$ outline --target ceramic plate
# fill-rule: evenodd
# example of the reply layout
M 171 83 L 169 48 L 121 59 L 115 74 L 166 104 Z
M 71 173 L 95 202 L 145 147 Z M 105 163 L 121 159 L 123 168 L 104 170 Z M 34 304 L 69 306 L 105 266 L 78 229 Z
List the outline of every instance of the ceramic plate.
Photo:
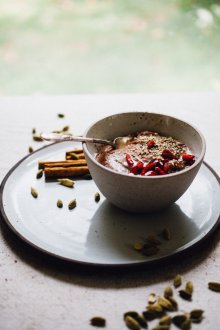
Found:
M 94 195 L 98 189 L 92 180 L 75 180 L 75 188 L 68 188 L 55 182 L 45 182 L 44 178 L 36 179 L 39 160 L 57 160 L 64 159 L 66 151 L 73 148 L 71 142 L 63 142 L 56 144 L 49 145 L 29 155 L 13 167 L 2 182 L 0 194 L 0 207 L 3 219 L 16 234 L 28 243 L 44 252 L 63 259 L 83 264 L 105 266 L 113 266 L 136 265 L 149 263 L 162 260 L 177 254 L 194 246 L 209 235 L 219 224 L 220 196 L 219 181 L 217 177 L 207 164 L 203 164 L 195 180 L 185 194 L 167 210 L 159 213 L 139 215 L 127 213 L 113 206 L 101 195 L 101 199 L 98 203 L 94 201 Z M 161 240 L 158 253 L 148 257 L 133 249 L 134 242 L 144 242 L 149 235 L 153 235 Z M 164 228 L 169 228 L 171 239 L 167 241 L 160 236 Z M 74 197 L 77 201 L 77 207 L 72 210 L 68 210 L 68 204 Z M 39 195 L 37 199 L 33 198 L 30 192 L 31 185 L 37 190 Z M 58 199 L 62 199 L 64 206 L 60 210 L 56 204 Z

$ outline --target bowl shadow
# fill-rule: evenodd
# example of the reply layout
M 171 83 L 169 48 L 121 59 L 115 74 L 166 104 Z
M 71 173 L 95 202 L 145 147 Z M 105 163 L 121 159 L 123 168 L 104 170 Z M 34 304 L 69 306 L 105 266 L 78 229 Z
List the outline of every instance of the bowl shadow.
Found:
M 184 213 L 178 204 L 174 204 L 160 212 L 145 214 L 136 214 L 124 211 L 118 208 L 105 200 L 97 210 L 91 220 L 91 225 L 88 232 L 86 242 L 86 254 L 95 261 L 110 265 L 113 264 L 119 265 L 134 264 L 141 262 L 146 263 L 166 258 L 179 252 L 189 245 L 191 241 L 195 239 L 199 229 L 192 219 Z M 149 257 L 145 256 L 133 248 L 135 242 L 146 243 L 148 235 L 152 235 L 160 241 L 159 250 L 156 255 Z M 171 239 L 167 240 L 163 238 L 162 231 L 166 228 L 170 231 Z

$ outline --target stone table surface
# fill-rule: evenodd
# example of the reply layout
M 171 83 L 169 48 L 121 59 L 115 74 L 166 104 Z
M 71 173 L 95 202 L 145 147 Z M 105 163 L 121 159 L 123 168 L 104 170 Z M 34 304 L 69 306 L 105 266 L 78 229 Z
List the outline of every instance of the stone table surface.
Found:
M 59 260 L 44 254 L 25 243 L 13 233 L 1 219 L 0 224 L 0 330 L 41 330 L 60 329 L 64 330 L 77 329 L 89 330 L 93 328 L 88 320 L 95 315 L 100 315 L 105 317 L 107 321 L 106 329 L 126 329 L 123 319 L 123 313 L 129 310 L 136 310 L 141 311 L 145 309 L 149 293 L 153 292 L 161 296 L 164 288 L 172 283 L 174 276 L 178 273 L 182 275 L 184 282 L 191 280 L 194 284 L 193 302 L 183 301 L 177 296 L 181 310 L 187 311 L 198 307 L 204 309 L 204 319 L 200 325 L 193 324 L 191 329 L 207 329 L 218 330 L 220 326 L 220 315 L 219 310 L 220 294 L 207 289 L 207 282 L 212 281 L 220 281 L 220 233 L 218 228 L 211 237 L 198 247 L 181 257 L 165 263 L 147 267 L 130 268 L 121 270 L 115 269 L 110 270 L 86 267 L 80 267 L 74 264 Z M 172 115 L 185 120 L 193 124 L 203 132 L 207 143 L 207 148 L 205 160 L 219 176 L 220 172 L 219 126 L 220 122 L 220 93 L 191 93 L 183 94 L 116 95 L 90 95 L 34 97 L 0 97 L 0 183 L 11 167 L 27 154 L 30 144 L 35 150 L 43 145 L 32 141 L 32 128 L 36 128 L 38 132 L 59 129 L 69 124 L 75 134 L 82 134 L 87 127 L 96 120 L 104 116 L 124 111 L 149 111 Z M 62 121 L 58 118 L 57 113 L 65 113 L 65 117 Z M 156 323 L 153 321 L 148 323 L 150 330 Z M 177 329 L 173 324 L 170 329 Z

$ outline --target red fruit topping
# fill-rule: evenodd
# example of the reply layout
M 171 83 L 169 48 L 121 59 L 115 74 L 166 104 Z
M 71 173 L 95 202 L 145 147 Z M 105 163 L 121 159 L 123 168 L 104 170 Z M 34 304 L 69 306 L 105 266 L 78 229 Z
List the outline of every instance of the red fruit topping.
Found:
M 126 154 L 126 156 L 125 154 L 126 160 L 129 166 L 131 167 L 135 164 L 134 163 L 132 159 L 130 154 Z
M 155 167 L 155 172 L 160 175 L 164 175 L 167 173 L 159 167 Z
M 132 167 L 129 173 L 133 174 L 137 174 L 138 173 L 138 169 L 137 165 L 136 165 Z
M 137 169 L 143 169 L 144 164 L 143 163 L 142 161 L 138 161 L 137 165 L 135 165 L 139 168 Z
M 147 176 L 156 176 L 158 174 L 154 171 L 149 171 L 147 174 Z
M 167 163 L 165 163 L 163 169 L 165 172 L 166 173 L 168 173 L 169 169 L 169 164 Z
M 149 140 L 148 144 L 147 142 L 148 149 L 150 149 L 154 147 L 155 145 L 155 141 L 153 140 Z
M 152 161 L 153 162 L 149 162 L 146 166 L 144 166 L 141 172 L 141 175 L 145 175 L 145 173 L 151 170 L 153 170 L 156 165 L 156 162 Z
M 160 160 L 156 162 L 156 166 L 157 166 L 163 169 L 164 165 L 162 161 Z
M 183 161 L 189 162 L 190 160 L 190 162 L 194 160 L 195 156 L 191 154 L 183 154 L 182 157 Z
M 173 159 L 178 159 L 176 155 L 168 149 L 164 149 L 162 153 L 162 155 L 164 159 L 168 159 L 172 160 Z

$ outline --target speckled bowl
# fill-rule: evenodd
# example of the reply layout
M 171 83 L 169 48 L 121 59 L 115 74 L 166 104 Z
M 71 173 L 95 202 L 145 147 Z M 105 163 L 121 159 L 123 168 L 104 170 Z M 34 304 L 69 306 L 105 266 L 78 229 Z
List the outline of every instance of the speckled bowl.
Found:
M 157 211 L 166 207 L 178 200 L 188 188 L 194 179 L 202 163 L 205 153 L 205 141 L 203 135 L 194 127 L 188 123 L 173 117 L 156 113 L 138 112 L 130 112 L 126 113 L 121 113 L 104 118 L 96 122 L 85 131 L 85 137 L 94 137 L 112 140 L 116 137 L 123 136 L 140 131 L 148 130 L 157 132 L 162 135 L 170 136 L 186 144 L 196 157 L 195 163 L 191 166 L 179 172 L 174 173 L 161 176 L 135 176 L 127 174 L 122 174 L 107 168 L 96 161 L 95 157 L 100 145 L 96 145 L 91 143 L 85 143 L 83 146 L 86 160 L 88 164 L 90 172 L 97 186 L 103 195 L 113 204 L 127 211 L 140 213 Z

